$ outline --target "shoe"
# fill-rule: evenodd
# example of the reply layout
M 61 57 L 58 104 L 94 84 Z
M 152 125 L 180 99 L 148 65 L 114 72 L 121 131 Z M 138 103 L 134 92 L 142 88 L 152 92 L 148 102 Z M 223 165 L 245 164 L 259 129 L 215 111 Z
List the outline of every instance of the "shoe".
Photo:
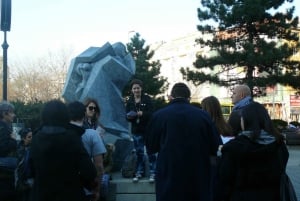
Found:
M 133 179 L 133 182 L 138 182 L 141 177 L 142 177 L 141 174 L 137 173 Z
M 156 182 L 155 181 L 155 175 L 153 174 L 151 174 L 149 178 L 149 182 L 152 183 Z
M 137 177 L 135 177 L 131 180 L 134 182 L 138 182 L 139 180 L 139 178 Z

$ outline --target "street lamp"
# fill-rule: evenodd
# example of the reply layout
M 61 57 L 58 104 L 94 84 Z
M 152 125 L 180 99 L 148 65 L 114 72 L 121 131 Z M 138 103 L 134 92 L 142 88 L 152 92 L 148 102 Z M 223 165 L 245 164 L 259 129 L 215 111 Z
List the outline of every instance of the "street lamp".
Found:
M 1 10 L 0 8 L 1 13 L 0 18 L 1 16 L 1 31 L 5 32 L 4 33 L 4 41 L 2 45 L 3 51 L 3 100 L 7 100 L 7 50 L 9 46 L 6 39 L 6 32 L 9 31 L 10 31 L 11 17 L 11 0 L 1 0 Z

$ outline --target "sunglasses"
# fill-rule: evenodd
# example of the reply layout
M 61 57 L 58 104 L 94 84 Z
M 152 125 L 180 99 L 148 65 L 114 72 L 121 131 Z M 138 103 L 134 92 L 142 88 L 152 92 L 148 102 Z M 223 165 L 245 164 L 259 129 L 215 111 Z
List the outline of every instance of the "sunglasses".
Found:
M 96 111 L 97 109 L 97 107 L 92 106 L 88 106 L 88 108 L 90 111 L 94 111 L 92 110 Z

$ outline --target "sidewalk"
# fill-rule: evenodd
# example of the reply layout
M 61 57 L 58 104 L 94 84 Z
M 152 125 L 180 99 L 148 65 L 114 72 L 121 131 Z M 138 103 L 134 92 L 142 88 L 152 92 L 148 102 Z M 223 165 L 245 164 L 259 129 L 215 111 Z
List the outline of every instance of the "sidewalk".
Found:
M 293 184 L 297 195 L 298 200 L 300 201 L 300 146 L 288 146 L 289 154 L 289 160 L 287 166 L 287 173 L 292 181 Z

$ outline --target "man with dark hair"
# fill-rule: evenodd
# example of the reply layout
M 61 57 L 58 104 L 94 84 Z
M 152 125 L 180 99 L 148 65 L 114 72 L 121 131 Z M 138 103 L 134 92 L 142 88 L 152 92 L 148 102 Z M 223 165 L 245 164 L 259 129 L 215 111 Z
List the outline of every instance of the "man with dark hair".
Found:
M 183 83 L 176 83 L 173 87 L 171 91 L 171 95 L 172 97 L 189 99 L 191 94 L 190 89 Z
M 202 110 L 194 106 L 189 103 L 190 95 L 190 90 L 186 84 L 182 83 L 176 83 L 172 89 L 170 99 L 170 104 L 154 113 L 147 127 L 146 140 L 146 146 L 151 154 L 158 152 L 158 156 L 156 174 L 156 201 L 180 201 L 184 200 L 203 201 L 210 201 L 212 197 L 212 190 L 210 186 L 211 174 L 210 156 L 216 155 L 218 147 L 222 142 L 216 128 L 208 114 Z
M 14 175 L 14 171 L 17 165 L 17 159 L 16 155 L 17 149 L 17 141 L 14 139 L 12 129 L 12 123 L 14 119 L 15 115 L 14 110 L 14 106 L 10 103 L 6 101 L 2 101 L 0 104 L 0 200 L 15 200 Z
M 83 144 L 94 164 L 97 170 L 97 174 L 99 182 L 99 185 L 103 175 L 104 170 L 103 163 L 103 154 L 107 153 L 106 152 L 106 149 L 102 140 L 99 133 L 96 130 L 92 129 L 85 129 L 83 135 L 81 136 Z M 85 108 L 84 104 L 78 101 L 71 102 L 73 103 L 68 104 L 68 108 L 70 119 L 70 125 L 74 130 L 77 129 L 82 128 L 84 120 L 86 108 Z M 93 193 L 85 189 L 86 196 L 87 200 L 91 200 L 89 199 L 94 196 Z

